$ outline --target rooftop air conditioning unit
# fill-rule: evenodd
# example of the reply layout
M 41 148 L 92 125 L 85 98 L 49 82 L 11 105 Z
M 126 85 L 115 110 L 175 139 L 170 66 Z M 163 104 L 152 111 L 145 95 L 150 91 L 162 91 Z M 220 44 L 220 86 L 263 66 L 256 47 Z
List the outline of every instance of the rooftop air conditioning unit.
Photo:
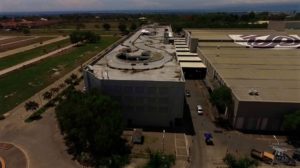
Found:
M 258 91 L 254 89 L 250 89 L 248 93 L 249 95 L 254 96 L 258 96 L 259 94 L 259 92 Z

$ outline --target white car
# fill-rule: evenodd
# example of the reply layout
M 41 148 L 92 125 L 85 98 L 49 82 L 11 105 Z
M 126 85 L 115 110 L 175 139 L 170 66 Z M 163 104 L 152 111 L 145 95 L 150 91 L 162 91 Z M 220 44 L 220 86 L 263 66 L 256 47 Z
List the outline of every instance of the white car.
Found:
M 203 110 L 201 105 L 197 105 L 197 112 L 200 116 L 201 115 L 203 114 Z

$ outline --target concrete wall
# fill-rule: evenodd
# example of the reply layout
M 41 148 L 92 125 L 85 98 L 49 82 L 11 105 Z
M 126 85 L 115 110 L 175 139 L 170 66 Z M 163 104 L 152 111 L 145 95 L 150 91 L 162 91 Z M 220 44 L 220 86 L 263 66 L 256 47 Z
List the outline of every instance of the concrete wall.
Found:
M 105 94 L 109 95 L 116 99 L 121 105 L 125 121 L 129 124 L 145 126 L 171 126 L 175 124 L 175 119 L 183 119 L 184 93 L 184 82 L 151 81 L 110 80 L 102 80 L 95 78 L 93 74 L 88 72 L 85 72 L 84 78 L 87 90 L 94 88 L 98 89 Z
M 190 32 L 186 30 L 184 30 L 185 34 L 186 42 L 190 50 L 190 52 L 195 53 L 197 52 L 198 44 L 198 38 L 192 38 L 191 36 L 191 32 Z
M 278 131 L 282 130 L 282 126 L 284 115 L 290 112 L 293 112 L 300 109 L 300 103 L 293 103 L 271 102 L 239 102 L 238 105 L 237 111 L 235 112 L 236 116 L 234 126 L 235 128 L 243 130 L 248 130 L 271 131 Z

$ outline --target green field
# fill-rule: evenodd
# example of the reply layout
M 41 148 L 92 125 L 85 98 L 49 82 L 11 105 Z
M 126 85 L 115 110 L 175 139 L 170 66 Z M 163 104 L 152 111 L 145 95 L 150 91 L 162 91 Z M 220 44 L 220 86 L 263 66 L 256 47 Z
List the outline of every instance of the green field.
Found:
M 13 72 L 5 76 L 0 78 L 0 115 L 10 110 L 19 104 L 32 96 L 37 92 L 44 88 L 75 68 L 79 66 L 79 65 L 93 56 L 120 38 L 118 37 L 102 37 L 101 41 L 97 43 L 93 44 L 87 44 L 80 47 L 76 47 L 69 51 L 55 57 L 51 57 L 46 59 L 35 65 L 28 67 L 24 69 Z M 59 69 L 59 74 L 55 73 L 53 69 Z
M 15 54 L 2 58 L 0 58 L 0 70 L 11 67 L 12 66 L 23 62 L 40 56 L 58 49 L 66 46 L 70 44 L 70 43 L 69 39 L 65 39 L 67 40 L 64 40 L 50 44 L 40 47 L 23 52 Z

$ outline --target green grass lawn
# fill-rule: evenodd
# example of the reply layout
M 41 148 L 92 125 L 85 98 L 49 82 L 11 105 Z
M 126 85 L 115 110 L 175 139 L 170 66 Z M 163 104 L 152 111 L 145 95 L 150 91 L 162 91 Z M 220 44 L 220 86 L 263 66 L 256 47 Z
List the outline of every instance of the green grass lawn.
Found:
M 42 28 L 40 29 L 31 29 L 31 34 L 37 35 L 41 35 L 45 34 L 50 35 L 67 35 L 73 32 L 74 31 L 76 31 L 76 29 L 45 29 L 47 28 L 43 29 Z M 91 31 L 98 34 L 103 35 L 111 35 L 117 34 L 121 33 L 117 30 L 113 30 L 107 31 L 101 29 L 97 29 L 93 28 L 94 29 L 80 29 L 83 31 Z
M 0 115 L 10 110 L 19 104 L 32 96 L 37 92 L 44 88 L 75 68 L 79 66 L 83 62 L 94 56 L 99 52 L 120 38 L 118 37 L 102 37 L 101 41 L 97 43 L 93 44 L 87 44 L 83 46 L 74 48 L 67 52 L 57 56 L 48 58 L 35 65 L 33 65 L 24 69 L 13 72 L 7 75 L 0 78 Z M 53 69 L 59 69 L 60 73 L 55 75 Z
M 67 40 L 64 40 L 50 44 L 40 47 L 23 52 L 15 54 L 2 58 L 0 58 L 0 70 L 11 67 L 12 66 L 23 62 L 37 57 L 41 56 L 45 54 L 53 51 L 59 48 L 65 47 L 66 46 L 70 44 L 70 40 L 69 39 L 65 39 Z M 46 53 L 44 52 L 47 51 Z

